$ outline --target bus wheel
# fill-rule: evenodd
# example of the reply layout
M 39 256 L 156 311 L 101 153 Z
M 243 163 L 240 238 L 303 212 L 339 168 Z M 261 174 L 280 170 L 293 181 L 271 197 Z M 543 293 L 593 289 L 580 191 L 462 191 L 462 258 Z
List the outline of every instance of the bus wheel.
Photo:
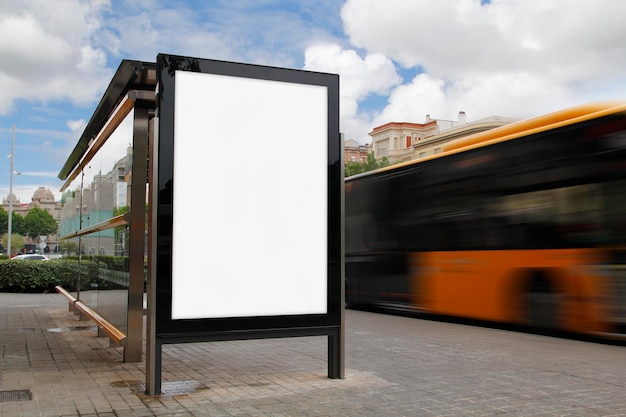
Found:
M 550 329 L 557 328 L 556 295 L 546 276 L 540 272 L 536 272 L 532 278 L 524 295 L 524 300 L 526 315 L 526 323 L 530 326 L 535 328 Z

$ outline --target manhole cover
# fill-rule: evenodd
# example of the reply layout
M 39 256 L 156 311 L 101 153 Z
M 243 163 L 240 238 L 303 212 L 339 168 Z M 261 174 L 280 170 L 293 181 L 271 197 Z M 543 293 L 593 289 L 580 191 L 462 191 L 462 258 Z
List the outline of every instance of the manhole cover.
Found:
M 4 402 L 17 401 L 31 401 L 32 397 L 30 390 L 12 390 L 8 391 L 0 391 L 0 403 Z

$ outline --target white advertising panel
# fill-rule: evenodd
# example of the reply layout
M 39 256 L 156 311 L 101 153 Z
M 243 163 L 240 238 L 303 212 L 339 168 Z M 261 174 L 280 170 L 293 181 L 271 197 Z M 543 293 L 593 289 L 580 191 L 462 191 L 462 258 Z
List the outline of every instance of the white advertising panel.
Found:
M 174 142 L 174 202 L 172 233 L 172 320 L 214 318 L 323 314 L 327 314 L 328 219 L 328 88 L 323 86 L 176 70 L 175 81 Z

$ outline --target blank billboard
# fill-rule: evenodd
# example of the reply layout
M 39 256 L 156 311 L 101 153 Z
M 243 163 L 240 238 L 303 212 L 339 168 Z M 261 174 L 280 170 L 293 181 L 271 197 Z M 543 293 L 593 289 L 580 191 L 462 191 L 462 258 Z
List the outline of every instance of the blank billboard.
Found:
M 328 214 L 328 93 L 326 86 L 198 72 L 175 71 L 175 90 L 173 168 L 174 179 L 172 225 L 172 287 L 171 320 L 190 319 L 319 314 L 327 314 Z
M 160 392 L 162 344 L 286 337 L 328 336 L 329 378 L 343 378 L 344 264 L 343 198 L 344 190 L 342 143 L 339 132 L 339 75 L 163 54 L 157 57 L 157 107 L 151 130 L 149 175 L 150 192 L 148 250 L 148 307 L 146 341 L 146 366 L 149 392 Z

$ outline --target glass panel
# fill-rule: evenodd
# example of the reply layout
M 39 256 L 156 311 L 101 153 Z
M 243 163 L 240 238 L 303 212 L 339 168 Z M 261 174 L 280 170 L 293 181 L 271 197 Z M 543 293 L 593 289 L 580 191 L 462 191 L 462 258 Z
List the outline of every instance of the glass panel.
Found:
M 84 168 L 83 172 L 68 189 L 73 191 L 66 192 L 61 224 L 61 236 L 67 235 L 79 230 L 90 228 L 128 211 L 130 198 L 133 125 L 134 112 L 131 112 L 125 119 L 88 164 Z M 65 242 L 65 253 L 70 256 L 81 254 L 77 269 L 80 279 L 80 285 L 77 297 L 121 330 L 126 332 L 129 277 L 128 246 L 128 231 L 126 225 L 88 234 Z
M 98 166 L 98 172 L 94 171 L 91 186 L 91 207 L 90 224 L 94 225 L 110 219 L 114 216 L 128 211 L 131 175 L 133 112 L 131 112 L 100 150 L 94 159 L 94 166 Z M 127 247 L 119 243 L 120 233 L 124 235 L 125 228 L 112 228 L 89 235 L 88 253 L 91 260 L 96 264 L 97 270 L 96 280 L 98 297 L 97 312 L 110 321 L 124 332 L 126 332 L 128 301 L 129 272 L 127 256 L 116 256 L 116 253 L 127 254 Z

